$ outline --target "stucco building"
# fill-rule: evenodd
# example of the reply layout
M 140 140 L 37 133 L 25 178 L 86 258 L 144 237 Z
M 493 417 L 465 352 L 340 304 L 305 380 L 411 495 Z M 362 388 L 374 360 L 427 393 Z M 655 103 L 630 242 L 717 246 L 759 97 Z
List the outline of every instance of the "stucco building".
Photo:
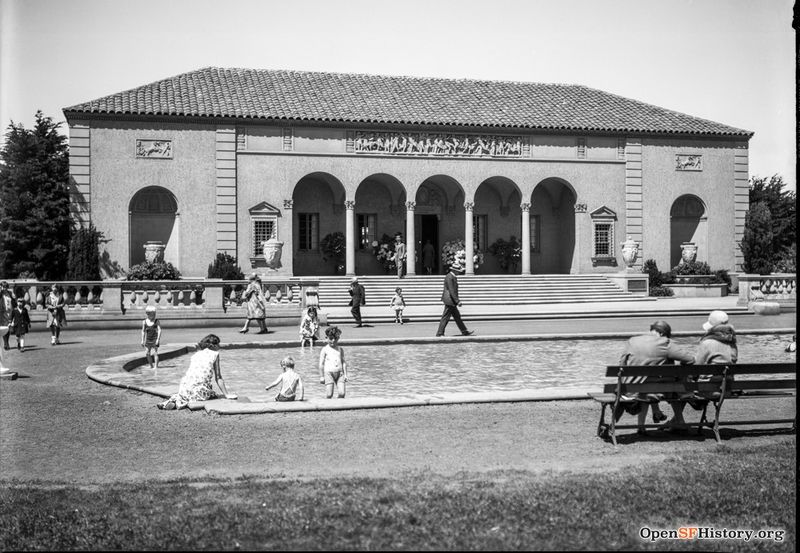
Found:
M 402 233 L 409 251 L 419 251 L 428 239 L 439 250 L 447 240 L 464 239 L 468 250 L 486 250 L 496 239 L 514 236 L 522 242 L 521 274 L 615 272 L 623 267 L 619 245 L 629 236 L 641 244 L 638 265 L 652 257 L 664 271 L 678 263 L 681 243 L 691 241 L 698 245 L 698 259 L 717 269 L 738 270 L 742 260 L 739 248 L 748 202 L 748 144 L 750 132 L 578 85 L 440 79 L 270 70 L 204 68 L 63 109 L 69 125 L 73 210 L 82 223 L 92 222 L 105 236 L 103 263 L 107 276 L 144 260 L 144 242 L 165 242 L 165 257 L 187 276 L 204 276 L 217 251 L 234 255 L 243 269 L 284 276 L 334 274 L 335 268 L 320 250 L 320 242 L 327 234 L 341 230 L 347 237 L 346 274 L 382 274 L 371 245 L 384 234 Z M 265 266 L 262 243 L 272 236 L 283 243 L 281 266 Z M 502 271 L 488 254 L 477 274 Z M 408 267 L 410 273 L 423 273 L 419 262 Z M 467 272 L 474 272 L 469 254 Z

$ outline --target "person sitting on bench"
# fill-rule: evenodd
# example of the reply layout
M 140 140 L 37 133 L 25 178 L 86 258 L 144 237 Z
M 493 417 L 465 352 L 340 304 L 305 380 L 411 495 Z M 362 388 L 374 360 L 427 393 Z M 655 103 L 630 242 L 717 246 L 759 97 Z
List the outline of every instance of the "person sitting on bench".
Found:
M 649 333 L 630 338 L 620 359 L 619 365 L 660 365 L 677 362 L 681 364 L 694 364 L 694 356 L 671 343 L 671 327 L 667 322 L 660 320 L 651 324 Z M 633 404 L 631 414 L 638 414 L 639 433 L 644 433 L 644 428 L 647 412 L 647 404 Z M 653 420 L 656 424 L 668 418 L 659 408 L 658 401 L 654 401 L 652 404 Z M 667 424 L 685 424 L 681 412 L 675 412 L 675 406 L 673 403 L 674 418 Z M 614 415 L 617 421 L 624 412 L 624 408 L 618 408 Z M 660 400 L 658 396 L 646 396 L 640 399 Z M 648 380 L 653 377 L 648 377 L 644 381 Z

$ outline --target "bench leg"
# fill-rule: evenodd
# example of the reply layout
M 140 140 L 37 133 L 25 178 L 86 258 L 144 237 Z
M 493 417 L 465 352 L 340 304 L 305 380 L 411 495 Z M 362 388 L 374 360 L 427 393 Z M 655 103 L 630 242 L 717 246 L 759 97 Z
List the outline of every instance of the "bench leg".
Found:
M 713 430 L 715 437 L 717 443 L 721 443 L 721 439 L 719 433 L 719 415 L 723 401 L 721 400 L 715 404 L 715 418 L 713 426 Z
M 698 435 L 700 435 L 704 426 L 710 426 L 707 419 L 707 413 L 708 401 L 704 405 L 699 425 L 698 426 Z
M 605 417 L 606 409 L 608 405 L 607 403 L 601 403 L 601 412 L 600 419 L 597 430 L 597 435 L 599 438 L 602 434 L 606 426 L 605 421 Z

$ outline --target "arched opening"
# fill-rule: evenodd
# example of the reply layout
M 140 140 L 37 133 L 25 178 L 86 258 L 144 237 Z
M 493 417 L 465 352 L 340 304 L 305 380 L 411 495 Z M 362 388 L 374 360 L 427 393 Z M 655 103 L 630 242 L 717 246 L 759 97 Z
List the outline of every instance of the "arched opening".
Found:
M 310 275 L 316 276 L 343 273 L 345 260 L 343 255 L 338 259 L 322 250 L 321 245 L 327 235 L 339 232 L 343 233 L 345 228 L 345 189 L 339 180 L 329 174 L 320 172 L 307 175 L 298 181 L 293 191 L 292 228 L 293 245 L 292 260 L 293 274 L 297 276 Z
M 535 188 L 531 197 L 530 221 L 531 243 L 531 274 L 569 274 L 573 266 L 575 251 L 575 207 L 576 195 L 569 183 L 557 178 L 548 178 L 539 183 Z
M 420 184 L 415 195 L 415 205 L 416 273 L 422 275 L 427 274 L 424 264 L 426 257 L 426 243 L 430 242 L 433 247 L 433 259 L 432 274 L 442 274 L 444 270 L 441 261 L 441 250 L 445 242 L 464 238 L 464 192 L 457 180 L 445 175 L 437 175 L 428 178 Z
M 180 269 L 179 258 L 179 218 L 177 202 L 173 194 L 167 189 L 157 186 L 151 186 L 139 190 L 132 198 L 129 204 L 129 267 L 145 261 L 145 251 L 144 246 L 146 242 L 161 242 L 165 245 L 164 254 L 164 261 L 168 261 Z
M 514 182 L 504 177 L 493 177 L 483 181 L 476 191 L 473 218 L 473 241 L 475 249 L 484 252 L 484 264 L 480 269 L 480 274 L 518 273 L 522 270 L 519 256 L 510 257 L 510 249 L 506 246 L 514 240 L 521 247 L 522 240 L 521 199 L 520 190 Z M 498 256 L 490 254 L 490 248 L 501 239 L 506 245 L 497 252 L 505 251 L 505 255 Z
M 670 259 L 671 267 L 678 265 L 681 259 L 681 244 L 685 242 L 694 242 L 697 247 L 697 260 L 707 259 L 707 239 L 706 210 L 702 201 L 696 196 L 687 194 L 676 199 L 670 210 Z
M 357 274 L 383 274 L 386 270 L 374 254 L 373 243 L 380 242 L 385 234 L 390 242 L 396 233 L 401 233 L 405 238 L 406 232 L 406 192 L 399 180 L 389 174 L 375 174 L 364 179 L 356 189 L 354 221 L 355 231 L 354 241 L 355 249 L 355 270 Z

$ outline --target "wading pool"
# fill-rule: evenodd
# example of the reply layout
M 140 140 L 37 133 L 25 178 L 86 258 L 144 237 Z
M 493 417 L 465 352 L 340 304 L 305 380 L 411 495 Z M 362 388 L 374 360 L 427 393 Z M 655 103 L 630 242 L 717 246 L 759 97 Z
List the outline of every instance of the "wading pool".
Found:
M 618 363 L 625 342 L 624 338 L 598 339 L 534 339 L 522 341 L 458 341 L 369 345 L 342 344 L 348 366 L 347 398 L 396 398 L 413 397 L 419 394 L 442 394 L 462 392 L 511 392 L 523 390 L 571 390 L 582 393 L 598 390 L 604 380 L 605 366 Z M 264 390 L 280 373 L 280 360 L 286 356 L 295 358 L 295 370 L 303 377 L 306 399 L 324 399 L 326 387 L 319 383 L 318 361 L 322 345 L 313 347 L 240 347 L 220 350 L 221 373 L 229 390 L 256 402 L 272 401 L 278 389 Z M 738 335 L 739 363 L 786 362 L 795 358 L 784 352 L 786 337 L 782 335 Z M 137 387 L 170 386 L 175 391 L 189 364 L 191 353 L 163 361 L 157 371 L 143 366 L 130 370 L 127 382 Z M 672 341 L 689 351 L 695 351 L 699 337 L 677 337 Z M 567 389 L 562 385 L 565 381 L 571 382 Z

